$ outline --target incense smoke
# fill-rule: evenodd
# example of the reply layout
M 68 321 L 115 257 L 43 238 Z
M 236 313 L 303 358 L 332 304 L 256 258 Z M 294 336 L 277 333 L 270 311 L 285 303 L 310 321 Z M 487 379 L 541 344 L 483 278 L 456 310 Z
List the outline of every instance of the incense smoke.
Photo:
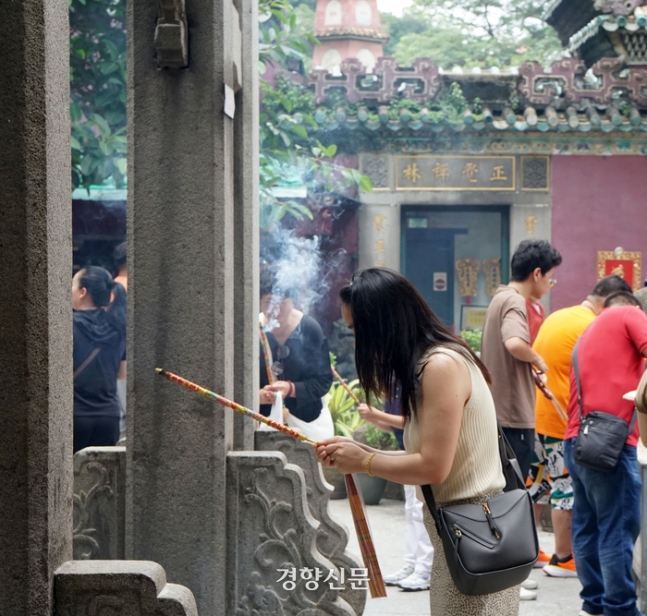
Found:
M 281 229 L 267 234 L 261 244 L 261 268 L 269 268 L 273 275 L 274 281 L 272 292 L 274 306 L 269 307 L 271 314 L 283 297 L 288 296 L 294 300 L 295 307 L 307 314 L 311 314 L 315 307 L 329 292 L 335 274 L 341 264 L 345 251 L 340 249 L 331 254 L 323 255 L 321 248 L 321 239 L 317 236 L 309 238 L 296 236 L 292 230 Z M 271 321 L 267 327 L 276 327 L 275 323 Z

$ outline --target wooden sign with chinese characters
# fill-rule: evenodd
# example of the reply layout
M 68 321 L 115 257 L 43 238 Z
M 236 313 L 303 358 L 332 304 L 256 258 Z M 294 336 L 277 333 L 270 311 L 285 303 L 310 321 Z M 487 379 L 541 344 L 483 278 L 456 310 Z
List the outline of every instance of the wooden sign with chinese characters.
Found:
M 373 223 L 375 234 L 373 250 L 373 267 L 386 267 L 386 243 L 386 227 L 387 217 L 382 214 L 376 214 L 373 219 Z
M 395 156 L 396 191 L 514 191 L 516 186 L 515 156 L 445 156 L 421 155 L 419 156 Z
M 641 288 L 641 252 L 626 252 L 621 249 L 617 249 L 614 251 L 598 251 L 598 279 L 610 275 L 617 275 L 623 278 L 632 288 L 634 292 Z

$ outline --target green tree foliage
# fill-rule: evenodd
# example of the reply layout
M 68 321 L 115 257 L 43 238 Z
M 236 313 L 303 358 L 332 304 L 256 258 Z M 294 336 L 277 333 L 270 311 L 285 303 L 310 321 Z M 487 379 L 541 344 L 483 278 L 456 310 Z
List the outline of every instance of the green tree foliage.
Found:
M 371 180 L 356 170 L 340 167 L 333 161 L 338 149 L 335 144 L 324 145 L 317 137 L 318 125 L 313 118 L 315 107 L 314 96 L 311 90 L 279 73 L 274 86 L 262 79 L 261 84 L 262 106 L 260 116 L 260 177 L 261 229 L 270 229 L 289 215 L 297 219 L 313 217 L 310 209 L 296 200 L 277 197 L 277 188 L 293 185 L 307 188 L 309 193 L 325 192 L 343 192 L 349 185 L 356 185 L 368 193 L 372 188 Z M 265 74 L 265 64 L 270 62 L 286 70 L 288 61 L 291 57 L 306 61 L 310 56 L 311 45 L 319 43 L 299 21 L 298 14 L 287 0 L 260 0 L 260 52 L 261 72 Z
M 74 188 L 103 184 L 110 181 L 118 188 L 122 187 L 126 172 L 126 65 L 125 2 L 121 0 L 69 0 L 70 14 L 70 52 L 72 156 L 72 183 Z
M 397 27 L 391 23 L 398 19 L 390 16 L 383 20 L 389 24 L 393 39 L 389 44 L 399 62 L 409 64 L 417 57 L 428 57 L 444 68 L 451 68 L 457 65 L 465 68 L 482 67 L 515 67 L 530 59 L 548 65 L 560 56 L 561 47 L 555 31 L 541 19 L 544 3 L 528 0 L 414 0 L 414 4 L 399 20 L 402 24 Z M 420 31 L 421 23 L 425 28 Z
M 381 13 L 380 17 L 382 26 L 388 33 L 390 38 L 384 48 L 384 55 L 387 57 L 394 57 L 396 44 L 405 36 L 409 34 L 421 34 L 429 28 L 426 20 L 421 20 L 412 14 L 404 14 L 401 18 L 390 13 Z

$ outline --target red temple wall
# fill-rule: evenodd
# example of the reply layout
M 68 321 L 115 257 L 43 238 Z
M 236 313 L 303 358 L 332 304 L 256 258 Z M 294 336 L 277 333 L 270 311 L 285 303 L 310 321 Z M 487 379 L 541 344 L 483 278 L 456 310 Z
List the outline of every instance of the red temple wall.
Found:
M 612 251 L 620 245 L 625 251 L 642 251 L 642 268 L 641 281 L 647 277 L 647 193 L 645 186 L 647 179 L 647 157 L 633 156 L 552 156 L 552 244 L 562 253 L 563 261 L 555 276 L 559 283 L 551 291 L 551 310 L 555 310 L 582 302 L 597 280 L 597 251 Z

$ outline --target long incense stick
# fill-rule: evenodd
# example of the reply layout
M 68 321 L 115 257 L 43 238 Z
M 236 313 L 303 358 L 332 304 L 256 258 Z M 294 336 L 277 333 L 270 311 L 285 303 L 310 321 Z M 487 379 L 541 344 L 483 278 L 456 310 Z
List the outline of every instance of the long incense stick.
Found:
M 364 565 L 369 575 L 369 589 L 372 598 L 386 597 L 386 591 L 364 510 L 360 494 L 355 483 L 353 476 L 349 474 L 344 476 L 350 505 Z M 156 373 L 177 384 L 206 398 L 214 400 L 222 405 L 272 427 L 299 440 L 317 445 L 320 444 L 297 431 L 274 421 L 247 408 L 177 375 L 160 368 L 156 368 Z
M 360 494 L 358 490 L 352 475 L 348 474 L 344 476 L 352 515 L 357 535 L 362 558 L 364 565 L 367 570 L 369 579 L 369 590 L 372 598 L 382 598 L 387 596 L 383 579 L 368 525 Z
M 543 395 L 553 403 L 553 405 L 563 420 L 568 420 L 568 416 L 559 403 L 552 392 L 548 388 L 541 378 L 541 374 L 531 367 L 536 385 L 542 391 Z
M 160 368 L 156 368 L 156 373 L 181 386 L 206 398 L 212 399 L 225 406 L 235 411 L 250 417 L 296 439 L 318 445 L 318 442 L 311 439 L 296 430 L 275 421 L 224 397 L 200 386 L 184 378 Z
M 274 381 L 274 376 L 272 371 L 270 362 L 269 349 L 270 349 L 268 340 L 262 324 L 260 324 L 260 335 L 262 346 L 263 353 L 266 369 L 268 381 L 268 385 L 272 385 Z
M 360 400 L 337 371 L 334 367 L 331 366 L 332 373 L 342 386 L 347 392 L 351 398 L 356 404 L 360 404 Z

